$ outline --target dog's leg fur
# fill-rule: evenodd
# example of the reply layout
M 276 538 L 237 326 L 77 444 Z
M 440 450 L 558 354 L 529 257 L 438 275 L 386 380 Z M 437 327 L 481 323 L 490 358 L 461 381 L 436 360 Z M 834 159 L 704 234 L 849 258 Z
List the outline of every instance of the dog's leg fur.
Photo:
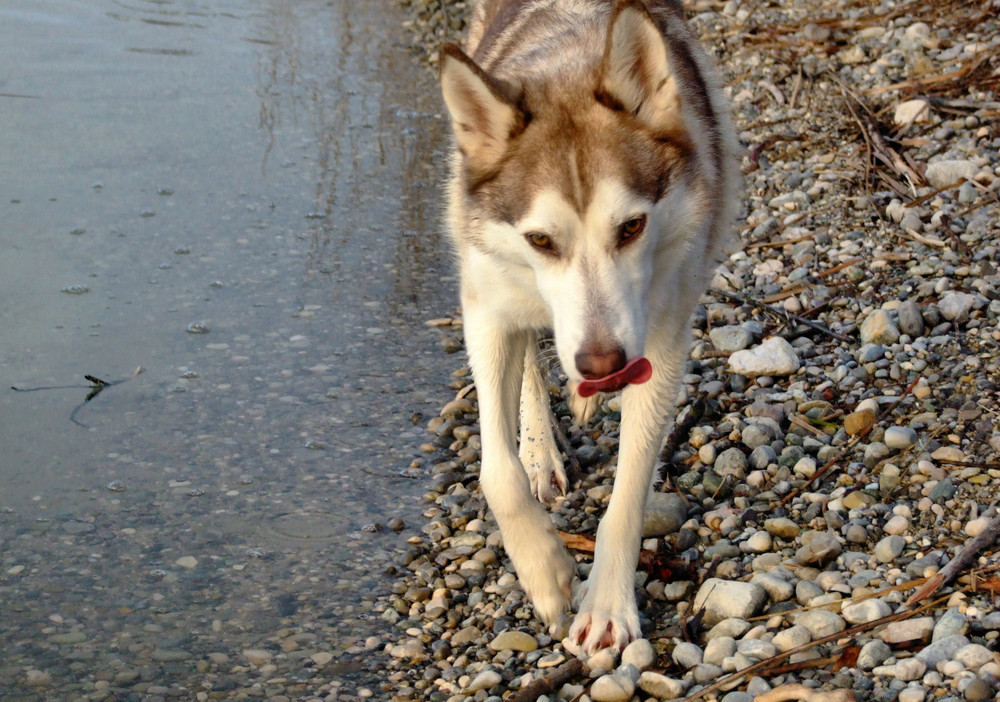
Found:
M 521 387 L 520 410 L 520 434 L 519 457 L 527 473 L 533 494 L 542 503 L 550 501 L 558 494 L 566 494 L 568 482 L 561 455 L 554 438 L 551 423 L 552 419 L 548 393 L 546 368 L 539 360 L 537 334 L 530 333 L 524 359 L 524 374 Z
M 556 622 L 569 604 L 570 585 L 574 572 L 574 566 L 543 507 L 533 496 L 527 475 L 517 455 L 516 439 L 519 399 L 525 355 L 530 333 L 505 325 L 478 302 L 470 291 L 463 290 L 463 306 L 466 344 L 476 383 L 480 413 L 482 448 L 480 484 L 502 533 L 504 546 L 539 617 L 548 624 Z
M 678 328 L 676 324 L 657 330 L 656 336 L 647 340 L 646 355 L 652 363 L 653 375 L 650 381 L 641 385 L 632 385 L 624 389 L 619 457 L 610 504 L 598 528 L 594 563 L 578 613 L 570 631 L 570 638 L 580 644 L 584 653 L 590 655 L 605 647 L 621 648 L 641 635 L 634 590 L 634 577 L 640 544 L 642 516 L 652 481 L 661 440 L 674 410 L 676 388 L 688 346 L 686 327 Z M 686 326 L 687 317 L 680 317 Z

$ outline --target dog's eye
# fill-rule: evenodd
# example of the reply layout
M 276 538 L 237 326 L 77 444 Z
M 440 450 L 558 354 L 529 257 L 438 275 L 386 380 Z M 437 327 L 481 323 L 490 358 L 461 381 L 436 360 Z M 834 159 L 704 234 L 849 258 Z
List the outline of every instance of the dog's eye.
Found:
M 555 253 L 555 245 L 550 236 L 542 232 L 530 232 L 525 235 L 525 237 L 534 248 L 547 253 Z
M 618 246 L 622 246 L 629 243 L 641 235 L 645 228 L 647 220 L 646 215 L 640 215 L 629 220 L 618 226 Z

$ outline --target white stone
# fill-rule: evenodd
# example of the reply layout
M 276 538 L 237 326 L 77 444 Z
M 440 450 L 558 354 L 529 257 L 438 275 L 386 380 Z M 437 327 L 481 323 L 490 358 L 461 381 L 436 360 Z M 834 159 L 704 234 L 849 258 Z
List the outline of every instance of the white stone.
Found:
M 633 665 L 641 671 L 648 669 L 655 662 L 656 656 L 654 651 L 649 641 L 645 639 L 637 639 L 629 644 L 622 653 L 621 660 L 622 664 L 629 663 Z
M 628 678 L 612 674 L 608 674 L 597 678 L 592 685 L 590 691 L 590 698 L 596 702 L 625 702 L 631 699 L 635 689 L 634 683 Z
M 192 556 L 183 556 L 175 561 L 176 565 L 189 570 L 194 568 L 197 566 L 198 562 L 196 558 Z
M 709 337 L 714 347 L 719 351 L 723 353 L 731 353 L 745 349 L 753 342 L 753 335 L 747 330 L 738 326 L 723 326 L 721 327 L 713 327 L 709 333 Z
M 809 643 L 812 639 L 810 632 L 806 627 L 800 625 L 796 625 L 778 632 L 774 636 L 772 642 L 779 652 L 784 652 Z
M 964 321 L 967 317 L 975 304 L 976 300 L 975 296 L 962 292 L 950 291 L 941 299 L 938 305 L 942 316 L 949 321 Z
M 921 99 L 914 99 L 897 104 L 894 114 L 894 123 L 898 126 L 907 126 L 914 123 L 921 122 L 928 122 L 930 119 L 930 104 L 927 100 Z
M 958 650 L 954 655 L 954 659 L 964 665 L 966 669 L 975 670 L 981 666 L 994 660 L 992 651 L 981 645 L 972 643 L 965 646 Z
M 846 622 L 839 614 L 825 610 L 817 609 L 800 612 L 792 615 L 794 624 L 804 626 L 809 632 L 814 640 L 838 633 L 846 628 Z
M 727 618 L 746 619 L 760 612 L 767 600 L 767 595 L 764 589 L 756 584 L 725 580 L 718 578 L 710 578 L 701 585 L 693 603 L 694 610 L 704 609 L 704 621 L 707 625 L 712 626 Z
M 475 692 L 481 690 L 487 690 L 502 682 L 502 678 L 499 673 L 491 669 L 487 669 L 482 671 L 473 679 L 468 688 L 468 692 Z
M 883 441 L 889 448 L 899 450 L 905 449 L 914 445 L 918 438 L 915 430 L 909 427 L 896 426 L 892 426 L 885 429 Z
M 847 622 L 853 625 L 868 623 L 885 617 L 891 614 L 891 609 L 888 604 L 880 599 L 874 598 L 857 603 L 844 606 L 842 610 L 842 615 Z
M 678 698 L 684 693 L 685 685 L 681 680 L 673 679 L 657 673 L 647 671 L 642 673 L 638 685 L 640 689 L 658 699 L 662 700 L 666 700 Z
M 800 361 L 793 347 L 784 339 L 780 337 L 770 337 L 756 347 L 731 354 L 728 360 L 730 369 L 737 374 L 754 377 L 759 376 L 786 376 L 794 373 L 800 368 Z
M 896 535 L 900 535 L 906 532 L 909 527 L 909 520 L 905 517 L 897 515 L 890 518 L 886 523 L 883 530 L 888 534 Z
M 689 669 L 703 662 L 703 653 L 700 647 L 695 644 L 687 642 L 681 642 L 676 645 L 672 654 L 672 658 L 676 664 L 685 669 Z
M 972 181 L 980 169 L 970 160 L 943 160 L 927 164 L 924 177 L 933 188 L 940 189 L 956 184 L 962 179 Z

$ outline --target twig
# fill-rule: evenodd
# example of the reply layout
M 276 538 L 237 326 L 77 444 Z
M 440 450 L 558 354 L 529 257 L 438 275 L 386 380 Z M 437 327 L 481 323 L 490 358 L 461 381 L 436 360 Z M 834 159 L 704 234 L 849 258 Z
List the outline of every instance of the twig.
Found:
M 661 460 L 664 464 L 663 475 L 658 476 L 662 481 L 662 486 L 668 483 L 665 479 L 668 472 L 667 467 L 673 456 L 687 438 L 691 431 L 701 420 L 705 413 L 707 405 L 707 393 L 700 393 L 688 406 L 683 414 L 678 416 L 673 429 L 666 439 L 660 453 Z
M 962 550 L 937 573 L 930 577 L 926 583 L 915 591 L 906 602 L 906 606 L 911 606 L 917 602 L 931 595 L 944 585 L 954 578 L 971 563 L 979 551 L 993 543 L 1000 534 L 1000 515 L 997 515 L 981 533 L 966 543 Z
M 550 675 L 534 680 L 509 698 L 507 702 L 533 702 L 541 696 L 556 692 L 564 685 L 572 681 L 589 675 L 589 667 L 578 658 L 574 658 L 568 662 L 554 669 Z
M 800 323 L 839 341 L 850 342 L 849 338 L 831 330 L 815 321 L 809 319 L 755 300 L 748 295 L 744 294 L 731 293 L 714 288 L 710 288 L 709 293 L 746 304 L 764 308 L 774 315 Z
M 856 696 L 852 690 L 842 689 L 827 691 L 822 691 L 810 688 L 804 685 L 788 683 L 756 696 L 753 702 L 788 702 L 792 700 L 798 700 L 804 702 L 854 702 Z

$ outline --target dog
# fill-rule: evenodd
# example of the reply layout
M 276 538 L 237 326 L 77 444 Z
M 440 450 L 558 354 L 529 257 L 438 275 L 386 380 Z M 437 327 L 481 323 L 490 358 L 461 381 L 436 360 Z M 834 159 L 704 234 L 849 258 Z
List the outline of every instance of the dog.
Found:
M 538 338 L 550 331 L 569 387 L 571 408 L 577 421 L 587 421 L 598 406 L 596 393 L 623 391 L 620 445 L 612 498 L 598 529 L 594 562 L 568 636 L 584 657 L 606 648 L 620 649 L 641 635 L 634 588 L 643 514 L 663 436 L 671 420 L 689 345 L 689 320 L 714 268 L 734 242 L 732 222 L 739 199 L 739 146 L 718 77 L 686 21 L 680 0 L 482 0 L 472 8 L 465 45 L 445 45 L 440 52 L 440 80 L 453 131 L 454 146 L 447 189 L 447 222 L 458 261 L 466 347 L 478 395 L 482 444 L 480 484 L 501 531 L 503 543 L 539 619 L 553 625 L 569 607 L 574 567 L 541 503 L 569 487 L 551 425 L 547 381 L 538 359 Z

